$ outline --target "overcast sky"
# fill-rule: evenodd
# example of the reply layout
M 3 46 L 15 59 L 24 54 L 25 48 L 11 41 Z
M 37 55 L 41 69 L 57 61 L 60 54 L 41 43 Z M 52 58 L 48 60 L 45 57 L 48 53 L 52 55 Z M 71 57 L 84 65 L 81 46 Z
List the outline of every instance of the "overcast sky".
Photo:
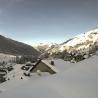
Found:
M 30 44 L 45 42 L 55 42 L 59 43 L 67 40 L 67 39 L 72 37 L 76 35 L 84 32 L 96 27 L 98 27 L 98 0 L 0 0 L 0 34 L 1 34 L 16 40 Z

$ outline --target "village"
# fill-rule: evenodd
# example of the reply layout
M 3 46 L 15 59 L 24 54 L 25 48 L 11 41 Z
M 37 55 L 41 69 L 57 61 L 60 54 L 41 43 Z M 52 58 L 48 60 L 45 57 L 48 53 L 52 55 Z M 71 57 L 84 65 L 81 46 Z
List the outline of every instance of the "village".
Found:
M 43 73 L 48 73 L 46 74 L 51 75 L 57 73 L 58 71 L 55 66 L 55 64 L 54 60 L 51 59 L 47 60 L 43 59 L 45 60 L 43 60 L 39 58 L 32 62 L 29 60 L 25 62 L 24 63 L 22 58 L 21 60 L 22 57 L 17 57 L 13 56 L 7 55 L 2 54 L 2 59 L 0 61 L 0 83 L 2 83 L 9 80 L 14 79 L 16 77 L 18 77 L 20 79 L 24 79 L 24 77 L 29 77 L 33 75 L 33 73 L 35 73 L 39 76 L 42 76 Z M 17 59 L 18 58 L 18 61 Z

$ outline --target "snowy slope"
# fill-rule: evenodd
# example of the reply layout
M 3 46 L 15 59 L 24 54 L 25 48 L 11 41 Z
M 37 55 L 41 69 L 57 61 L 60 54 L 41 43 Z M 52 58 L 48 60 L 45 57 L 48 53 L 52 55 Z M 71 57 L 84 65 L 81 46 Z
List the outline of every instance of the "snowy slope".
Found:
M 73 68 L 72 66 L 69 70 L 64 71 L 63 73 L 59 73 L 55 75 L 47 77 L 44 77 L 33 81 L 33 77 L 27 82 L 20 86 L 20 85 L 15 88 L 12 89 L 8 91 L 3 92 L 0 94 L 0 98 L 98 98 L 98 64 L 98 56 L 94 56 L 89 59 L 87 59 L 81 62 L 77 63 L 76 64 Z
M 96 42 L 98 46 L 98 28 L 97 28 L 95 29 L 94 29 L 79 35 L 72 38 L 67 41 L 62 43 L 58 45 L 54 45 L 56 46 L 53 48 L 48 49 L 47 52 L 48 53 L 51 55 L 56 53 L 56 54 L 60 52 L 64 52 L 62 51 L 67 50 L 68 52 L 77 51 L 85 51 L 83 52 L 89 51 L 89 46 L 90 48 L 92 44 L 92 47 Z
M 77 50 L 84 49 L 82 48 L 87 48 L 91 45 L 89 44 L 95 44 L 93 43 L 98 42 L 98 28 L 95 29 L 87 32 L 86 32 L 75 37 L 71 40 L 69 40 L 66 44 L 66 42 L 62 45 L 60 47 L 61 52 L 62 51 L 66 49 L 70 49 L 70 47 L 73 47 Z
M 41 43 L 35 46 L 32 46 L 36 48 L 34 49 L 36 49 L 42 53 L 43 53 L 53 47 L 57 45 L 56 43 Z

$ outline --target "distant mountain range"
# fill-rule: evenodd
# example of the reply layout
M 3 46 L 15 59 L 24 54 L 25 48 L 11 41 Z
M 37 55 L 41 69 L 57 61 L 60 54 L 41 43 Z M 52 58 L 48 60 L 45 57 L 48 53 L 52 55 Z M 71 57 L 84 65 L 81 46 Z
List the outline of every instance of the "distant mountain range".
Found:
M 43 53 L 52 47 L 58 45 L 55 43 L 41 43 L 36 46 L 33 47 L 36 49 L 41 53 Z
M 72 60 L 75 56 L 76 58 L 76 54 L 78 56 L 82 55 L 82 56 L 78 58 L 81 58 L 83 56 L 82 60 L 83 59 L 85 59 L 84 56 L 87 57 L 88 57 L 93 54 L 97 51 L 98 51 L 98 28 L 97 28 L 93 30 L 91 30 L 89 31 L 74 37 L 75 38 L 72 38 L 68 40 L 67 41 L 62 43 L 58 45 L 56 44 L 55 46 L 51 47 L 46 51 L 45 51 L 43 55 L 42 53 L 42 57 L 49 57 L 47 56 L 58 57 L 63 58 L 63 59 L 71 61 L 69 60 Z M 68 59 L 69 58 L 71 59 Z
M 3 53 L 13 55 L 28 55 L 39 56 L 40 54 L 38 51 L 31 46 L 17 41 L 7 38 L 1 35 L 0 36 L 0 53 Z

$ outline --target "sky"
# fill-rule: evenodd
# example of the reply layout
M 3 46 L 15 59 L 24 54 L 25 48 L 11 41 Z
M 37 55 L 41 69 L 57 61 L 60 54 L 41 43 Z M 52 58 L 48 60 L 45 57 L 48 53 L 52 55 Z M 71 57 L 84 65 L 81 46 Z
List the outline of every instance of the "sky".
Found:
M 0 0 L 0 34 L 18 41 L 26 43 L 32 45 L 40 43 L 46 43 L 50 42 L 57 43 L 61 43 L 74 36 L 78 35 L 94 28 L 98 27 L 98 0 Z

